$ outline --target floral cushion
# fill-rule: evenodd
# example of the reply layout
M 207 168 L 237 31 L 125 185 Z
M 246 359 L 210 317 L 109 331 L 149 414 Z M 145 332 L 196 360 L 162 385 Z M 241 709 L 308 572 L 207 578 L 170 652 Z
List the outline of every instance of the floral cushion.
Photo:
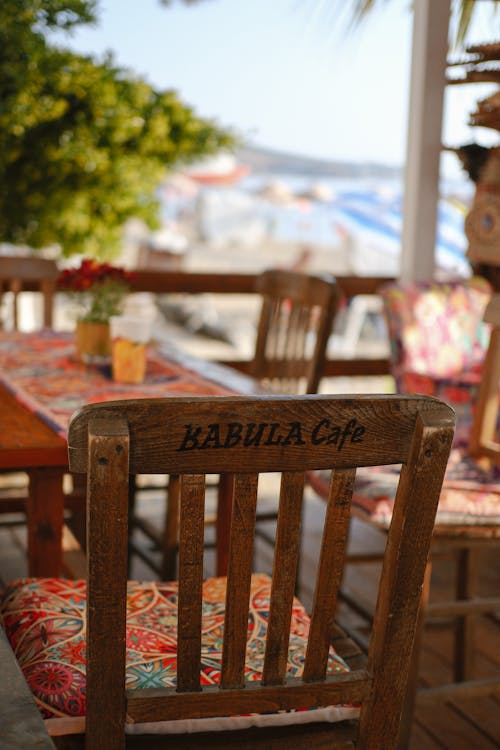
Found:
M 58 579 L 22 579 L 8 585 L 3 594 L 0 606 L 5 631 L 50 732 L 54 735 L 83 731 L 85 711 L 86 626 L 85 622 L 86 582 Z M 127 601 L 127 648 L 126 685 L 128 689 L 176 686 L 177 583 L 129 582 Z M 225 578 L 213 578 L 206 581 L 203 588 L 203 625 L 201 683 L 205 685 L 217 684 L 220 679 L 225 592 Z M 265 575 L 253 575 L 251 587 L 246 673 L 246 681 L 260 680 L 262 673 L 270 595 L 270 578 Z M 294 599 L 288 665 L 288 676 L 301 676 L 310 619 L 300 602 Z M 221 727 L 200 719 L 189 722 L 162 722 L 160 727 L 147 726 L 146 731 L 198 731 Z M 358 708 L 337 707 L 321 716 L 322 720 L 340 720 L 357 715 Z M 327 667 L 330 673 L 349 671 L 347 666 L 331 648 Z M 231 717 L 222 724 L 223 728 L 241 728 L 240 718 L 249 726 L 248 717 Z M 288 719 L 299 713 L 310 714 L 311 722 L 318 711 L 288 712 Z
M 473 416 L 473 405 L 476 401 L 481 374 L 481 368 L 489 341 L 489 326 L 482 321 L 484 311 L 491 295 L 491 288 L 489 282 L 479 277 L 451 282 L 426 282 L 404 283 L 394 282 L 383 286 L 380 291 L 384 303 L 391 346 L 392 371 L 395 378 L 397 391 L 403 393 L 421 393 L 435 396 L 451 404 L 457 412 L 457 426 L 454 445 L 465 447 L 467 443 Z
M 451 452 L 440 497 L 435 526 L 463 525 L 490 526 L 500 524 L 500 467 L 486 467 L 457 448 Z M 357 471 L 352 503 L 353 514 L 384 528 L 389 527 L 400 471 L 400 466 L 365 467 Z M 311 472 L 308 476 L 308 480 L 313 489 L 322 497 L 327 497 L 330 477 L 324 472 Z

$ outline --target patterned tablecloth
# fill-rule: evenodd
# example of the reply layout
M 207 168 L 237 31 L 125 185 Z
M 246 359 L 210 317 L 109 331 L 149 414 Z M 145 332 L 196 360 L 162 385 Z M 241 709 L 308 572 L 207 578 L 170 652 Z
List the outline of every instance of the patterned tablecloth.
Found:
M 160 354 L 159 350 L 153 346 L 149 347 L 145 382 L 139 385 L 117 384 L 112 379 L 110 366 L 92 367 L 86 366 L 77 359 L 73 334 L 45 330 L 34 333 L 4 332 L 0 333 L 0 381 L 4 387 L 59 434 L 65 437 L 70 417 L 78 409 L 88 403 L 134 398 L 148 398 L 185 395 L 226 395 L 233 391 Z

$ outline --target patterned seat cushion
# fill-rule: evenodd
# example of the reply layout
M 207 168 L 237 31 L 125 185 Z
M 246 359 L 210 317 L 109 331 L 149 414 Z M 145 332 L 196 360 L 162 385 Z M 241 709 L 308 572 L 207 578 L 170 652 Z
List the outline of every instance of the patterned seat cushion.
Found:
M 0 609 L 6 633 L 51 735 L 84 731 L 85 710 L 86 627 L 85 622 L 86 582 L 57 579 L 21 579 L 9 585 L 3 593 Z M 127 601 L 127 651 L 126 684 L 128 689 L 176 686 L 177 583 L 129 582 Z M 201 681 L 203 685 L 217 684 L 220 679 L 225 592 L 225 578 L 211 578 L 203 584 L 203 628 Z M 155 725 L 137 725 L 132 731 L 198 731 L 239 728 L 271 721 L 273 716 L 281 723 L 292 721 L 312 720 L 340 720 L 357 716 L 357 707 L 346 706 L 258 717 L 235 717 L 159 723 Z M 270 581 L 269 576 L 257 574 L 252 577 L 246 669 L 246 681 L 260 680 L 262 673 L 270 595 Z M 294 599 L 288 666 L 288 676 L 301 676 L 310 618 L 299 601 Z M 329 673 L 348 671 L 348 667 L 331 648 L 328 665 Z
M 391 347 L 392 370 L 398 392 L 433 395 L 451 404 L 457 412 L 457 425 L 454 444 L 463 448 L 467 445 L 481 374 L 481 368 L 489 341 L 490 327 L 483 322 L 484 311 L 491 295 L 491 286 L 484 278 L 474 277 L 470 279 L 446 282 L 424 281 L 409 283 L 392 282 L 383 286 L 380 291 L 384 304 Z
M 491 467 L 484 465 L 467 455 L 459 449 L 452 449 L 440 498 L 436 520 L 436 526 L 491 526 L 500 524 L 500 467 Z M 354 514 L 383 528 L 388 528 L 392 515 L 393 503 L 399 478 L 400 466 L 387 466 L 358 469 L 352 503 L 352 509 Z M 308 476 L 309 485 L 322 497 L 327 497 L 330 476 L 322 472 L 310 472 Z

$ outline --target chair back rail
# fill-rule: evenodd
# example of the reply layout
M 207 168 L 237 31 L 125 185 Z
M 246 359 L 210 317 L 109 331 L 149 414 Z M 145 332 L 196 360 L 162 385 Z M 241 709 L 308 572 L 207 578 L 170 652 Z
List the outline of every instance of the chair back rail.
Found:
M 52 319 L 54 299 L 58 269 L 55 261 L 41 257 L 23 256 L 1 256 L 0 261 L 0 302 L 3 292 L 9 291 L 13 294 L 12 314 L 14 330 L 18 330 L 19 322 L 18 297 L 27 285 L 31 290 L 34 286 L 43 294 L 43 326 L 52 327 Z
M 298 397 L 277 396 L 147 399 L 89 405 L 72 417 L 68 439 L 71 471 L 88 473 L 88 690 L 87 723 L 88 747 L 122 748 L 124 718 L 136 722 L 265 712 L 357 702 L 361 703 L 359 746 L 368 748 L 395 747 L 417 619 L 419 598 L 440 489 L 453 436 L 454 418 L 451 408 L 431 397 L 365 396 L 349 398 L 313 395 Z M 177 688 L 124 691 L 128 473 L 178 473 L 181 489 Z M 326 677 L 328 651 L 334 630 L 334 613 L 345 554 L 351 495 L 357 466 L 403 463 L 393 524 L 390 529 L 367 668 Z M 221 685 L 202 687 L 200 683 L 201 616 L 205 474 L 215 472 L 234 475 L 232 513 Z M 304 472 L 319 468 L 333 470 L 321 547 L 303 678 L 286 678 L 285 670 L 298 550 Z M 258 477 L 259 472 L 282 472 L 278 524 L 262 682 L 243 684 Z

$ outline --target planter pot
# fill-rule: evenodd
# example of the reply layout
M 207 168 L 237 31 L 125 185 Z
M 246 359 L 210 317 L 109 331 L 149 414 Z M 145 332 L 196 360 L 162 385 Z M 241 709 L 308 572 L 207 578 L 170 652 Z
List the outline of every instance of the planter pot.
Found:
M 110 362 L 111 353 L 110 330 L 109 323 L 101 323 L 82 321 L 78 321 L 76 325 L 76 346 L 78 357 L 86 364 L 106 364 Z

